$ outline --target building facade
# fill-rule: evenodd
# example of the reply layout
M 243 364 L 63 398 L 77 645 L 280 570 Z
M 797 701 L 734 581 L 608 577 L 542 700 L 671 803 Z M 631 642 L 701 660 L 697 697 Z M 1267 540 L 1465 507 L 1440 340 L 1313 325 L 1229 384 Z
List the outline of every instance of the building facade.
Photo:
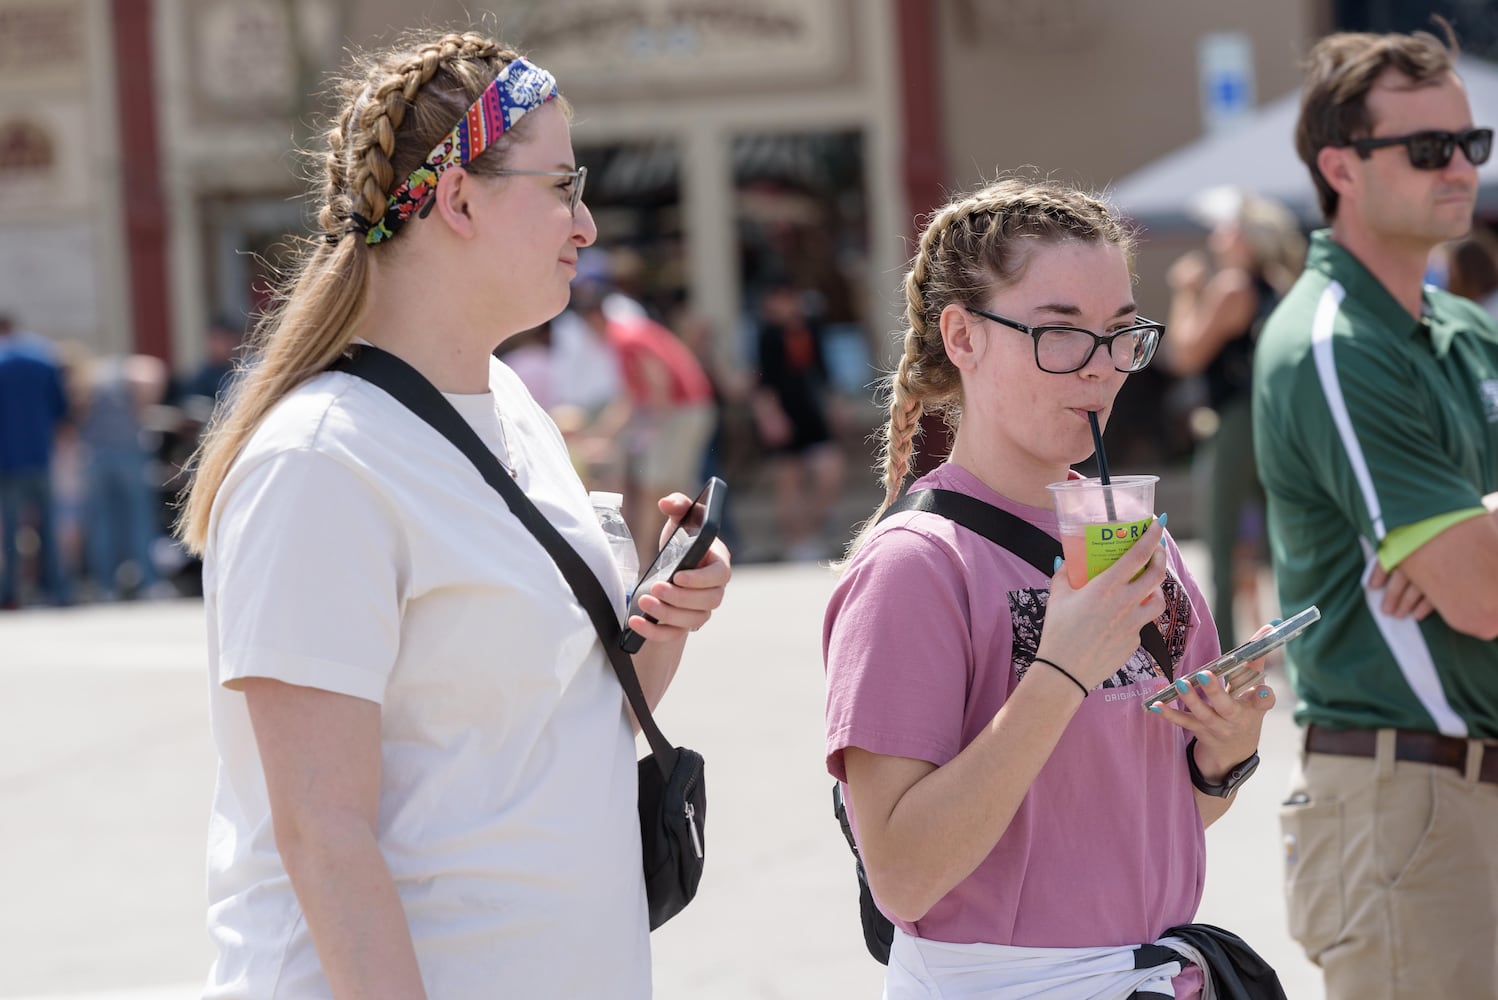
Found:
M 1257 98 L 1266 102 L 1292 89 L 1323 5 L 1307 0 L 1268 0 L 1252 5 L 1176 0 L 620 0 L 491 0 L 487 3 L 432 0 L 421 14 L 426 25 L 481 23 L 555 72 L 577 111 L 573 134 L 603 243 L 636 250 L 648 294 L 663 312 L 685 306 L 709 322 L 731 357 L 743 357 L 743 335 L 760 290 L 786 280 L 817 292 L 830 320 L 862 335 L 876 364 L 898 319 L 894 306 L 915 217 L 958 188 L 1021 165 L 1099 188 L 1201 133 L 1198 43 L 1209 32 L 1235 31 L 1251 45 Z M 309 231 L 298 148 L 312 140 L 324 80 L 349 46 L 387 40 L 410 20 L 410 5 L 382 0 L 0 0 L 0 310 L 43 332 L 111 350 L 146 349 L 185 369 L 196 363 L 209 316 L 254 312 L 286 250 Z M 146 115 L 133 96 L 143 82 L 153 96 Z M 1156 302 L 1146 267 L 1140 304 Z
M 22 325 L 58 337 L 79 339 L 115 350 L 134 343 L 124 248 L 123 190 L 118 182 L 121 164 L 119 102 L 110 100 L 117 77 L 112 16 L 107 0 L 0 0 L 0 311 Z

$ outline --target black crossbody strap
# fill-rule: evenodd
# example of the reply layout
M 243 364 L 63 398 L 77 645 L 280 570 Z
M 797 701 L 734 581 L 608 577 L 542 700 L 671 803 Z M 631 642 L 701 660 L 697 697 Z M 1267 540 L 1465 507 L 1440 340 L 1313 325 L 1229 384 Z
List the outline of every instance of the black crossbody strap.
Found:
M 888 509 L 880 520 L 900 511 L 915 510 L 937 514 L 961 525 L 1019 556 L 1048 578 L 1054 574 L 1054 560 L 1062 554 L 1060 543 L 1042 530 L 1005 510 L 962 493 L 939 489 L 927 489 L 907 493 Z
M 337 360 L 330 368 L 356 375 L 381 388 L 442 434 L 469 459 L 489 485 L 497 491 L 514 514 L 548 552 L 591 619 L 605 651 L 650 746 L 664 778 L 669 779 L 677 753 L 655 724 L 631 659 L 619 646 L 621 630 L 611 600 L 589 566 L 529 499 L 474 430 L 428 380 L 400 358 L 371 345 L 356 345 L 354 355 Z
M 906 493 L 886 510 L 880 520 L 899 512 L 912 510 L 932 513 L 946 518 L 986 538 L 1023 559 L 1048 578 L 1054 574 L 1055 559 L 1063 554 L 1060 543 L 1046 532 L 1007 511 L 962 493 L 939 489 L 925 489 Z M 1164 639 L 1155 623 L 1149 622 L 1140 628 L 1140 643 L 1155 661 L 1167 679 L 1173 679 L 1173 666 Z

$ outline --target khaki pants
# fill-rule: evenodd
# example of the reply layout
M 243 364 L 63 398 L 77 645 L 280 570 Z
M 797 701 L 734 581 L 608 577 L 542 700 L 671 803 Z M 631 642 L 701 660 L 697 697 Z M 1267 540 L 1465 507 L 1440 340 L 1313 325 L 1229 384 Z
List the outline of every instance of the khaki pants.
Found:
M 714 429 L 716 412 L 711 402 L 672 407 L 656 412 L 648 425 L 649 432 L 637 474 L 640 484 L 650 492 L 651 508 L 654 512 L 654 500 L 674 489 L 692 497 L 700 485 L 703 459 Z
M 1476 782 L 1482 744 L 1473 740 L 1466 775 L 1452 768 L 1393 760 L 1393 731 L 1379 731 L 1376 759 L 1304 753 L 1280 813 L 1285 853 L 1285 889 L 1291 934 L 1324 972 L 1327 1000 L 1413 1000 L 1498 997 L 1498 785 Z

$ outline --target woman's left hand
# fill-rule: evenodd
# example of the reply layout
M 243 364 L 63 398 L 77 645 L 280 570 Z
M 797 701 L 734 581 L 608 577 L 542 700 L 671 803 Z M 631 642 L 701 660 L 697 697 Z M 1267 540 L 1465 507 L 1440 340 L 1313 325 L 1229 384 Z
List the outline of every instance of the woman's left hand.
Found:
M 684 639 L 688 631 L 698 630 L 721 604 L 732 573 L 730 553 L 721 540 L 715 540 L 701 563 L 694 569 L 678 571 L 670 582 L 659 581 L 638 599 L 641 612 L 655 619 L 654 623 L 641 615 L 632 616 L 626 624 L 649 643 L 663 643 Z M 668 518 L 659 543 L 663 546 L 680 520 L 691 508 L 694 500 L 680 493 L 673 493 L 658 502 L 659 509 Z
M 1273 690 L 1261 682 L 1265 662 L 1261 659 L 1249 664 L 1249 669 L 1257 675 L 1255 683 L 1232 694 L 1218 677 L 1207 671 L 1181 677 L 1177 682 L 1178 698 L 1176 702 L 1160 705 L 1160 716 L 1189 731 L 1198 739 L 1194 755 L 1199 770 L 1208 781 L 1221 781 L 1232 768 L 1252 755 L 1258 748 L 1263 719 L 1276 702 Z

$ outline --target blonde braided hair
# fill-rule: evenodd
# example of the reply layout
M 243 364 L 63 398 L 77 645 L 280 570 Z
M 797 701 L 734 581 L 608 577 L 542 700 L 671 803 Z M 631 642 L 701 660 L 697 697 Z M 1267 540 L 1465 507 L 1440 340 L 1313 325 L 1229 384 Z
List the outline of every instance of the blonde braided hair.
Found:
M 369 273 L 368 253 L 401 253 L 399 239 L 372 247 L 347 234 L 353 214 L 376 220 L 383 214 L 390 190 L 413 171 L 517 53 L 484 36 L 472 32 L 445 34 L 430 40 L 409 39 L 386 51 L 363 54 L 334 89 L 340 105 L 325 135 L 326 151 L 321 158 L 321 192 L 316 217 L 323 236 L 301 242 L 297 258 L 257 326 L 251 358 L 228 401 L 219 407 L 192 462 L 193 472 L 176 529 L 189 551 L 201 555 L 206 545 L 213 502 L 237 455 L 269 411 L 297 386 L 322 371 L 347 349 L 363 309 Z M 501 168 L 522 122 L 464 168 L 482 175 Z
M 848 546 L 849 558 L 859 549 L 880 517 L 899 496 L 913 465 L 922 416 L 927 412 L 940 413 L 949 427 L 956 428 L 963 412 L 960 373 L 947 356 L 940 329 L 940 314 L 950 304 L 981 308 L 994 290 L 1020 281 L 1034 246 L 1066 240 L 1101 242 L 1120 247 L 1132 264 L 1134 239 L 1105 203 L 1093 195 L 1053 181 L 1010 175 L 948 203 L 929 216 L 905 278 L 906 320 L 900 359 L 881 390 L 890 414 L 883 429 L 878 467 L 885 497 Z

